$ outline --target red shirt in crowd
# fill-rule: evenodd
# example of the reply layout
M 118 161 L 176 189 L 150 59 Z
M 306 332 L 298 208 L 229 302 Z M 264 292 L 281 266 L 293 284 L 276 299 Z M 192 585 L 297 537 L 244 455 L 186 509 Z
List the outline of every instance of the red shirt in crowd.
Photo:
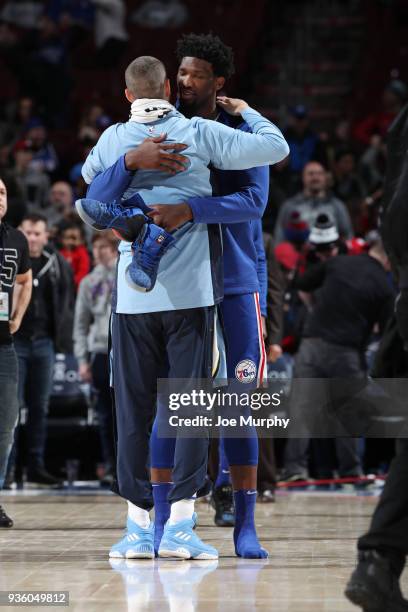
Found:
M 77 291 L 80 281 L 89 273 L 91 265 L 89 253 L 84 245 L 80 245 L 71 249 L 62 248 L 60 251 L 61 255 L 70 263 L 74 273 L 74 277 L 75 287 Z

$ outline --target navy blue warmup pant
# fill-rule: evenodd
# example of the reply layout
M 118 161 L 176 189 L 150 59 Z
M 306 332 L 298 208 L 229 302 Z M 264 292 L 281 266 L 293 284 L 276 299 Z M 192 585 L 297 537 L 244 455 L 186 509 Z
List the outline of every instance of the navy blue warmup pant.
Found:
M 112 314 L 112 367 L 117 439 L 117 490 L 122 497 L 147 510 L 153 507 L 149 468 L 149 439 L 156 410 L 157 382 L 167 365 L 167 374 L 169 378 L 197 379 L 210 378 L 212 374 L 212 360 L 215 311 L 214 306 L 183 310 L 141 314 Z M 206 478 L 209 436 L 200 438 L 177 438 L 174 455 L 173 488 L 169 497 L 170 503 L 190 497 L 203 486 Z
M 263 338 L 259 296 L 255 294 L 249 294 L 225 296 L 220 306 L 225 334 L 228 379 L 232 381 L 233 391 L 247 391 L 260 386 L 264 383 L 266 376 L 266 356 Z M 224 437 L 224 446 L 229 465 L 258 465 L 258 440 L 255 428 L 248 426 L 245 438 L 232 438 Z M 162 406 L 159 402 L 157 416 L 153 428 L 151 440 L 151 465 L 155 468 L 172 468 L 176 439 L 158 438 L 159 420 L 167 418 L 167 406 Z

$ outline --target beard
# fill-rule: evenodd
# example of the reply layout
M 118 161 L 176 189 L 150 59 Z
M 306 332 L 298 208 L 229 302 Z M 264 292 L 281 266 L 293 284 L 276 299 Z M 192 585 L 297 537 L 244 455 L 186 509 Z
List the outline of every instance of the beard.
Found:
M 196 99 L 190 100 L 187 101 L 182 99 L 179 96 L 179 100 L 178 109 L 182 114 L 188 118 L 190 118 L 196 115 L 198 111 L 199 107 L 199 106 Z

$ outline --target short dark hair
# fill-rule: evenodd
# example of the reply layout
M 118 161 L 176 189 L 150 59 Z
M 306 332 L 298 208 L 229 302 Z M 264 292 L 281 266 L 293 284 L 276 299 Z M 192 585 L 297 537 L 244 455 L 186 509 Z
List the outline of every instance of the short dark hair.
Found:
M 77 229 L 80 233 L 81 237 L 85 242 L 86 236 L 83 222 L 81 220 L 75 213 L 72 213 L 69 215 L 59 223 L 57 227 L 58 235 L 61 237 L 65 231 L 73 229 Z
M 43 222 L 47 228 L 48 226 L 48 221 L 46 217 L 40 213 L 30 213 L 26 215 L 22 219 L 21 223 L 25 222 L 26 221 L 30 222 L 34 224 L 39 222 Z
M 180 62 L 185 57 L 193 57 L 204 60 L 211 64 L 215 75 L 228 78 L 235 72 L 234 63 L 234 57 L 232 48 L 225 45 L 218 36 L 211 34 L 197 34 L 191 33 L 183 36 L 177 42 L 177 46 L 176 53 L 177 57 Z
M 140 56 L 131 62 L 126 69 L 125 74 L 125 79 L 127 88 L 132 94 L 138 98 L 162 98 L 164 94 L 164 86 L 167 76 L 164 64 L 159 60 L 151 56 Z

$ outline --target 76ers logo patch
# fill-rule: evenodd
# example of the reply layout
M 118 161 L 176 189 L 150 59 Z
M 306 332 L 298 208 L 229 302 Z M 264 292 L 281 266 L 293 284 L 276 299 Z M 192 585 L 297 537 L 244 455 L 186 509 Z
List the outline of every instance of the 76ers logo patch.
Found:
M 250 383 L 254 381 L 257 373 L 257 369 L 256 364 L 251 360 L 247 359 L 239 362 L 235 369 L 235 375 L 238 381 L 245 383 Z

